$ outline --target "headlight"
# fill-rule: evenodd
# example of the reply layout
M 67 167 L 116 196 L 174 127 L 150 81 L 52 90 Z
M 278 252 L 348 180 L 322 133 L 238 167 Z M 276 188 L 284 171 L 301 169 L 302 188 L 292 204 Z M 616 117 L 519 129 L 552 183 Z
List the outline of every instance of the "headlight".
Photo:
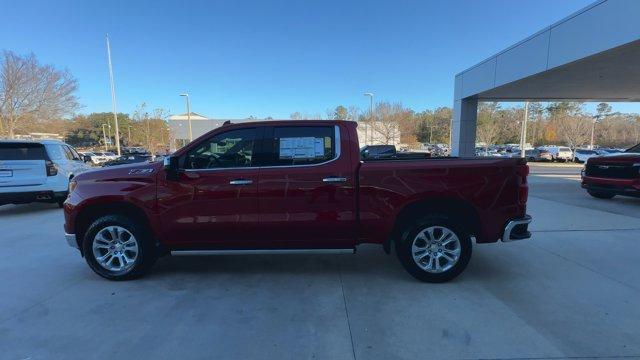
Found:
M 77 187 L 77 183 L 76 181 L 72 179 L 69 183 L 69 194 L 71 194 Z

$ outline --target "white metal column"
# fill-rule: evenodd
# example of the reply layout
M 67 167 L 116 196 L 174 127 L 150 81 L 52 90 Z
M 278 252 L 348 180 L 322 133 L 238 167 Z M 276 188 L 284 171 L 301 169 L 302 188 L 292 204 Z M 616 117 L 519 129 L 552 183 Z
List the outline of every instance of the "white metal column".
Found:
M 475 156 L 476 133 L 477 119 L 477 107 L 478 103 L 477 99 L 456 99 L 454 103 L 451 140 L 451 156 L 470 157 Z

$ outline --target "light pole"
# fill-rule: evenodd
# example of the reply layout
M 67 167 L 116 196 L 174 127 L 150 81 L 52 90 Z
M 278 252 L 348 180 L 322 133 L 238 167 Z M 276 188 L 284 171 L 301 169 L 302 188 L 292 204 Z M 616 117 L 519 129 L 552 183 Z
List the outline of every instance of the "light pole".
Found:
M 374 94 L 370 92 L 366 92 L 365 94 L 364 92 L 364 96 L 369 96 L 370 98 L 370 118 L 371 136 L 371 145 L 373 145 L 373 121 L 374 117 L 373 110 Z M 365 128 L 365 143 L 366 141 L 366 130 Z
M 103 137 L 104 141 L 105 152 L 107 152 L 107 141 L 106 128 L 106 124 L 102 124 L 103 133 Z
M 191 122 L 191 118 L 190 113 L 191 113 L 190 106 L 190 102 L 189 95 L 188 93 L 184 93 L 179 95 L 182 96 L 186 98 L 187 114 L 189 129 L 189 136 L 190 142 L 193 141 L 192 126 Z
M 529 106 L 529 102 L 525 102 L 524 115 L 524 119 L 523 119 L 521 135 L 520 143 L 521 153 L 521 157 L 524 158 L 525 156 L 525 150 L 527 131 L 528 110 Z
M 119 131 L 118 118 L 117 120 L 116 102 L 115 87 L 114 82 L 112 65 L 109 37 L 107 33 L 106 39 L 108 58 L 108 62 L 110 83 L 112 99 L 112 110 L 114 118 L 115 130 L 115 138 L 117 154 L 119 156 L 121 155 L 120 142 L 119 135 L 120 137 Z M 110 123 L 109 128 L 110 130 Z

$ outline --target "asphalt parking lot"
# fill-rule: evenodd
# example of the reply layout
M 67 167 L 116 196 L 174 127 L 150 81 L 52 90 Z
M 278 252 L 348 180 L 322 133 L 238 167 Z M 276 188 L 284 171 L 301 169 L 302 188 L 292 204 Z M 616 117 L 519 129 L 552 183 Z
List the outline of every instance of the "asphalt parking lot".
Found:
M 356 255 L 343 253 L 176 256 L 160 259 L 150 275 L 134 282 L 109 282 L 93 274 L 75 250 L 68 247 L 62 235 L 62 212 L 54 205 L 38 204 L 0 207 L 0 244 L 3 251 L 0 266 L 0 359 L 146 358 L 167 359 L 327 359 L 572 358 L 640 357 L 640 199 L 615 198 L 611 200 L 593 199 L 579 188 L 579 167 L 532 167 L 529 212 L 534 217 L 533 240 L 476 246 L 468 270 L 453 282 L 442 284 L 421 284 L 406 274 L 395 257 L 385 255 L 378 246 L 361 246 Z

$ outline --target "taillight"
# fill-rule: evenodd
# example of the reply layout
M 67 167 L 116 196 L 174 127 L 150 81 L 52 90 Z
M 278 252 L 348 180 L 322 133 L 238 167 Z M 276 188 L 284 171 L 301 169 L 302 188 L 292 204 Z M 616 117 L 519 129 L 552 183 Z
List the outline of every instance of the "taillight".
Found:
M 518 202 L 522 205 L 526 204 L 528 197 L 528 188 L 527 177 L 529 174 L 529 166 L 525 164 L 523 165 L 516 165 L 516 174 L 519 180 L 518 189 Z
M 57 168 L 56 164 L 49 160 L 47 160 L 46 163 L 46 168 L 47 176 L 56 176 L 58 172 L 58 168 Z

